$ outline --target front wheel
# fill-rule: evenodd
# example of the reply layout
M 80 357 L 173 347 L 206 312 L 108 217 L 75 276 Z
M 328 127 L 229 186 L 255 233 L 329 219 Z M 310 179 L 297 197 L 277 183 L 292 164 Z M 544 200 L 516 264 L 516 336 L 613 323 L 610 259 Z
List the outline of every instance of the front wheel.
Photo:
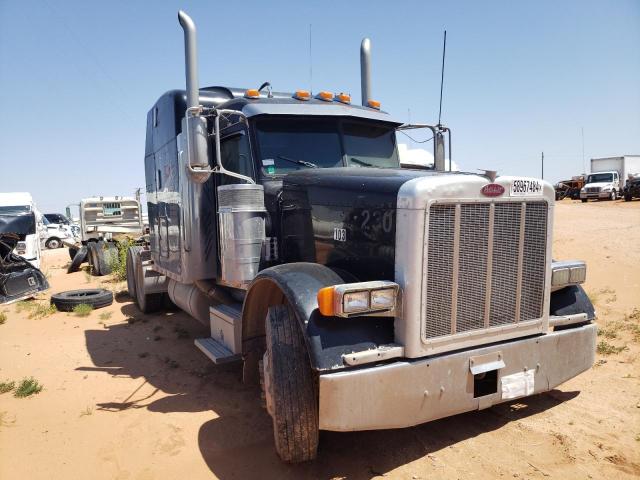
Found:
M 617 198 L 617 194 L 615 190 L 612 190 L 610 197 L 610 200 L 615 201 Z
M 318 414 L 318 389 L 316 375 L 311 366 L 301 329 L 294 312 L 288 305 L 278 305 L 269 308 L 266 319 L 266 352 L 263 359 L 264 377 L 264 385 L 267 409 L 272 417 L 276 450 L 283 461 L 293 463 L 312 460 L 316 457 L 319 437 Z
M 628 202 L 632 200 L 632 196 L 629 194 L 625 194 L 624 199 L 627 203 Z
M 585 199 L 581 199 L 582 204 L 583 203 L 585 203 L 589 200 Z
M 50 238 L 46 241 L 45 246 L 49 249 L 56 249 L 61 247 L 62 243 L 58 238 L 53 237 L 51 238 Z

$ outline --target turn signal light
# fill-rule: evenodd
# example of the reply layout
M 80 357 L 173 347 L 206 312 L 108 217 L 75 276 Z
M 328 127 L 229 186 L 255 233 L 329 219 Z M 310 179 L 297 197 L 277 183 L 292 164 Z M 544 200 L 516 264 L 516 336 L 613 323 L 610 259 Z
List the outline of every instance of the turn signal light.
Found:
M 368 102 L 367 103 L 370 108 L 373 108 L 379 110 L 381 106 L 381 104 L 379 101 L 375 100 L 368 100 Z
M 346 104 L 350 104 L 351 102 L 351 96 L 348 94 L 343 93 L 339 93 L 336 97 L 336 100 L 339 102 Z
M 333 101 L 334 97 L 334 95 L 332 92 L 326 91 L 321 91 L 317 96 L 318 99 L 329 102 Z
M 294 95 L 294 98 L 305 101 L 310 99 L 311 95 L 309 91 L 303 90 L 297 90 Z
M 244 96 L 245 98 L 256 99 L 260 97 L 260 93 L 258 89 L 247 89 L 245 92 Z
M 324 316 L 334 316 L 335 312 L 334 305 L 334 286 L 329 286 L 331 287 L 326 287 L 319 290 L 317 296 L 318 306 L 320 313 Z

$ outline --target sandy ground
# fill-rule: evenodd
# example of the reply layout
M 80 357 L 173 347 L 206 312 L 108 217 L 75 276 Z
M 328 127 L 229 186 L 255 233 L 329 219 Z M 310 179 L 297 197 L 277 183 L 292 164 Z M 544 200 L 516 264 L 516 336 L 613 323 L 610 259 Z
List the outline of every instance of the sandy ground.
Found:
M 391 478 L 637 478 L 640 474 L 640 390 L 639 386 L 640 310 L 640 202 L 606 202 L 585 204 L 564 200 L 556 209 L 554 258 L 587 260 L 589 267 L 587 290 L 597 305 L 603 346 L 624 347 L 619 353 L 598 354 L 594 368 L 549 393 L 408 429 L 351 433 L 322 432 L 318 461 L 291 467 L 280 462 L 273 448 L 270 418 L 260 406 L 257 389 L 242 385 L 238 366 L 215 367 L 193 346 L 193 339 L 208 334 L 201 325 L 180 312 L 143 316 L 125 295 L 117 295 L 115 303 L 84 318 L 60 312 L 38 319 L 14 305 L 0 307 L 9 317 L 0 327 L 0 382 L 33 376 L 45 386 L 41 393 L 21 400 L 8 393 L 0 395 L 0 479 L 141 479 L 346 478 L 350 479 Z M 93 279 L 83 272 L 66 275 L 67 250 L 45 251 L 44 270 L 50 275 L 51 292 L 101 285 L 117 292 L 126 288 L 123 284 Z

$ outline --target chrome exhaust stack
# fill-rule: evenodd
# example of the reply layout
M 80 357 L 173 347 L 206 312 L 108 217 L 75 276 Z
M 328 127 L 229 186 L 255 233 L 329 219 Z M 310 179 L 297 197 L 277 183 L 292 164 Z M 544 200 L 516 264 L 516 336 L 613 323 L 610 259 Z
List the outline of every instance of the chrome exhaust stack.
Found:
M 361 80 L 361 102 L 362 106 L 368 106 L 368 102 L 371 98 L 371 42 L 369 38 L 364 38 L 361 43 L 360 54 Z
M 194 108 L 199 106 L 199 93 L 198 70 L 197 52 L 196 29 L 195 24 L 188 14 L 181 10 L 178 13 L 179 22 L 184 31 L 185 57 L 186 97 L 187 95 L 187 108 Z

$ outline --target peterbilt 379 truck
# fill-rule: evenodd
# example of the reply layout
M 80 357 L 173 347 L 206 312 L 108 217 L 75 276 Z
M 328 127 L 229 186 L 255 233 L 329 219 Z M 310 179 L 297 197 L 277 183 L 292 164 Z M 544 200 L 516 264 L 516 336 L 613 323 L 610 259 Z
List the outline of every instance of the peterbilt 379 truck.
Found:
M 348 94 L 274 93 L 268 84 L 257 90 L 216 87 L 199 88 L 194 22 L 182 11 L 178 17 L 185 34 L 186 88 L 162 94 L 147 116 L 145 166 L 150 232 L 149 248 L 133 247 L 128 252 L 129 291 L 143 312 L 161 308 L 167 295 L 182 309 L 211 328 L 211 336 L 194 342 L 213 362 L 241 361 L 245 381 L 261 382 L 267 410 L 272 417 L 276 450 L 282 459 L 293 463 L 315 458 L 320 430 L 345 431 L 406 427 L 550 390 L 591 367 L 594 360 L 596 333 L 593 308 L 581 286 L 587 269 L 581 261 L 554 262 L 551 257 L 554 205 L 554 187 L 540 179 L 445 171 L 442 143 L 435 148 L 435 170 L 399 168 L 395 132 L 408 127 L 384 113 L 370 97 L 368 41 L 363 41 L 361 53 L 363 105 L 353 105 Z M 437 125 L 438 144 L 446 128 Z

